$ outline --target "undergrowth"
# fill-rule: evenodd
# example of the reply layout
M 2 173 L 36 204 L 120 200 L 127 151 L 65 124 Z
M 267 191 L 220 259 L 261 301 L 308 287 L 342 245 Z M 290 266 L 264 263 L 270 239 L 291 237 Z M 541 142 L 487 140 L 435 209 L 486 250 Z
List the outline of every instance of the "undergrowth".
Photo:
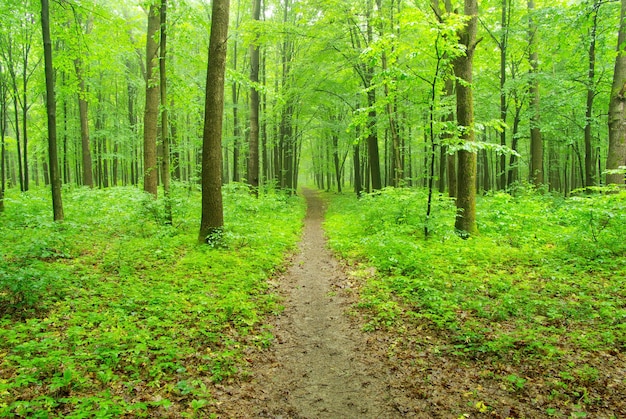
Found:
M 626 193 L 582 196 L 568 199 L 521 190 L 516 196 L 500 193 L 480 198 L 477 207 L 479 234 L 464 241 L 454 234 L 454 204 L 448 197 L 437 197 L 431 220 L 425 220 L 426 193 L 422 190 L 386 189 L 380 193 L 358 199 L 347 196 L 332 196 L 325 226 L 331 248 L 341 256 L 364 267 L 375 267 L 375 274 L 362 268 L 362 285 L 358 307 L 366 317 L 365 330 L 387 329 L 392 332 L 425 327 L 437 331 L 443 342 L 433 349 L 461 360 L 531 365 L 562 382 L 561 373 L 572 374 L 572 383 L 581 380 L 592 385 L 606 356 L 618 359 L 626 348 Z M 567 394 L 566 401 L 579 403 L 580 392 L 555 389 Z M 423 228 L 428 221 L 432 234 L 424 239 Z M 517 380 L 513 386 L 523 387 L 523 380 Z
M 303 214 L 303 201 L 277 193 L 266 193 L 256 200 L 243 186 L 229 185 L 225 190 L 225 233 L 219 249 L 196 244 L 200 210 L 199 192 L 175 187 L 172 202 L 174 225 L 165 224 L 162 200 L 154 201 L 135 188 L 113 188 L 105 190 L 73 189 L 64 194 L 66 222 L 52 223 L 47 190 L 6 196 L 6 212 L 0 219 L 0 417 L 182 417 L 206 416 L 212 399 L 211 384 L 245 374 L 244 350 L 269 344 L 273 335 L 263 325 L 263 316 L 282 310 L 277 297 L 269 291 L 266 279 L 282 267 L 285 252 L 293 248 L 298 238 Z

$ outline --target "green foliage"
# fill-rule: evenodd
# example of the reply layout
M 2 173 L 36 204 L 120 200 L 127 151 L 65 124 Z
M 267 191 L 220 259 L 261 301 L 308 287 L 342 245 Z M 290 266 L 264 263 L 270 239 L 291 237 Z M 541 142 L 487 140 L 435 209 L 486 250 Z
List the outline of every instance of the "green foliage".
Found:
M 376 268 L 377 274 L 367 280 L 362 291 L 361 306 L 370 320 L 366 328 L 390 327 L 399 321 L 425 322 L 446 332 L 450 339 L 450 350 L 457 355 L 474 357 L 493 356 L 516 360 L 528 358 L 555 359 L 575 351 L 582 357 L 587 353 L 624 347 L 626 343 L 626 309 L 622 302 L 626 292 L 624 261 L 626 257 L 626 194 L 592 195 L 565 200 L 561 198 L 521 191 L 516 196 L 497 194 L 482 198 L 477 205 L 480 235 L 462 241 L 453 234 L 453 226 L 447 220 L 453 219 L 453 209 L 447 200 L 440 200 L 432 222 L 438 227 L 427 242 L 419 233 L 422 225 L 425 200 L 423 191 L 404 190 L 400 191 L 387 190 L 361 200 L 344 197 L 333 198 L 326 224 L 331 247 L 345 257 L 363 262 Z
M 463 241 L 454 234 L 454 209 L 446 199 L 440 198 L 433 216 L 434 232 L 426 241 L 420 233 L 426 204 L 425 192 L 418 190 L 386 191 L 360 199 L 333 195 L 325 225 L 331 247 L 353 265 L 351 280 L 360 294 L 356 307 L 363 316 L 365 331 L 384 329 L 391 340 L 388 349 L 391 361 L 424 366 L 411 369 L 418 375 L 440 362 L 451 362 L 461 370 L 481 371 L 478 388 L 499 388 L 508 392 L 514 404 L 525 405 L 528 400 L 538 401 L 546 415 L 558 417 L 595 417 L 595 409 L 608 403 L 604 398 L 622 392 L 623 383 L 607 384 L 606 378 L 621 367 L 623 351 L 626 347 L 626 247 L 626 193 L 588 194 L 566 199 L 519 185 L 514 196 L 500 193 L 480 198 L 477 203 L 479 234 Z M 495 401 L 485 398 L 472 405 L 484 414 Z M 447 371 L 456 375 L 456 367 Z
M 225 214 L 224 247 L 212 248 L 195 244 L 200 211 L 199 194 L 175 187 L 172 192 L 175 226 L 163 225 L 162 202 L 148 200 L 143 192 L 130 188 L 115 188 L 98 191 L 80 188 L 66 192 L 66 222 L 60 225 L 48 222 L 47 191 L 35 191 L 12 197 L 0 227 L 0 378 L 0 417 L 168 417 L 174 400 L 184 416 L 204 415 L 211 402 L 211 384 L 243 373 L 242 348 L 259 346 L 272 339 L 270 331 L 262 326 L 263 316 L 280 311 L 278 297 L 269 292 L 266 279 L 282 266 L 285 251 L 293 247 L 299 235 L 304 207 L 299 199 L 268 193 L 256 199 L 238 185 L 225 187 Z

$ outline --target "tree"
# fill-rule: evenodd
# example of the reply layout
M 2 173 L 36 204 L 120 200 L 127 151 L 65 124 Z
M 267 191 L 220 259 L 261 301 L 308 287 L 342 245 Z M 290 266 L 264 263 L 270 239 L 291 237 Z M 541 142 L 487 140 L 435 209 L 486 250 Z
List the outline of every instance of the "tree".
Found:
M 456 85 L 457 111 L 457 122 L 461 131 L 460 137 L 463 142 L 475 142 L 474 121 L 473 88 L 472 84 L 473 58 L 477 43 L 476 39 L 477 25 L 477 14 L 478 8 L 476 0 L 464 0 L 464 12 L 466 21 L 459 33 L 459 45 L 462 53 L 454 59 L 454 72 L 457 79 Z M 477 233 L 476 218 L 476 183 L 477 157 L 474 151 L 463 149 L 458 152 L 458 173 L 457 196 L 456 204 L 457 208 L 455 227 L 463 236 Z
M 250 63 L 250 80 L 251 84 L 250 93 L 250 113 L 249 118 L 250 122 L 249 145 L 248 170 L 247 177 L 248 182 L 253 189 L 253 193 L 258 194 L 259 178 L 259 108 L 260 108 L 258 87 L 259 77 L 259 64 L 260 58 L 258 41 L 258 37 L 249 45 Z M 252 0 L 252 17 L 254 21 L 259 21 L 260 18 L 261 0 Z
M 221 149 L 224 102 L 224 78 L 227 50 L 227 43 L 229 16 L 229 0 L 213 0 L 211 28 L 207 67 L 206 88 L 202 156 L 202 207 L 199 239 L 200 243 L 213 243 L 218 240 L 224 226 L 222 194 L 222 154 Z
M 62 221 L 64 218 L 61 191 L 61 179 L 59 169 L 57 150 L 56 111 L 55 89 L 54 82 L 54 71 L 52 59 L 52 49 L 50 33 L 49 10 L 49 5 L 48 0 L 41 0 L 41 20 L 44 51 L 45 74 L 46 86 L 46 100 L 48 131 L 48 145 L 49 161 L 50 181 L 52 193 L 53 217 L 55 221 Z
M 8 27 L 0 35 L 3 35 L 0 44 L 2 57 L 6 63 L 12 85 L 12 90 L 14 114 L 14 128 L 17 146 L 20 191 L 25 191 L 29 190 L 28 133 L 28 112 L 32 104 L 28 103 L 29 91 L 28 85 L 32 76 L 40 61 L 40 59 L 32 66 L 30 58 L 35 33 L 34 26 L 36 20 L 31 10 L 31 2 L 18 2 L 12 10 L 8 11 L 9 21 L 4 21 L 2 25 Z M 20 108 L 22 115 L 22 129 L 20 132 Z
M 590 15 L 592 21 L 592 25 L 589 31 L 588 66 L 587 77 L 587 86 L 586 105 L 584 134 L 585 154 L 585 173 L 584 186 L 589 187 L 594 185 L 594 160 L 592 140 L 592 131 L 593 109 L 594 100 L 597 93 L 595 85 L 596 46 L 597 38 L 598 16 L 598 10 L 601 5 L 600 0 L 593 0 L 592 8 Z
M 6 89 L 4 75 L 2 66 L 0 64 L 0 213 L 4 212 L 4 200 L 6 181 L 6 148 L 5 144 L 6 122 Z
M 168 122 L 167 76 L 166 69 L 166 61 L 167 57 L 166 53 L 167 37 L 167 0 L 161 0 L 160 13 L 160 38 L 159 61 L 160 89 L 161 117 L 161 130 L 162 150 L 161 173 L 165 199 L 165 216 L 168 223 L 172 224 L 172 216 L 170 196 L 170 138 Z
M 625 48 L 626 42 L 626 0 L 621 0 L 621 4 L 620 23 L 618 35 L 617 54 L 615 61 L 613 80 L 610 98 L 608 123 L 609 127 L 609 145 L 607 161 L 607 170 L 617 170 L 622 166 L 626 165 L 626 52 Z M 607 184 L 619 184 L 623 185 L 625 180 L 624 174 L 620 173 L 611 173 L 607 175 Z
M 535 9 L 535 4 L 534 0 L 528 0 L 528 33 L 529 39 L 528 43 L 529 47 L 530 81 L 531 110 L 530 127 L 531 144 L 530 149 L 531 156 L 530 161 L 530 180 L 536 187 L 544 183 L 543 154 L 543 144 L 541 128 L 539 124 L 540 116 L 540 99 L 538 75 L 539 65 L 536 37 L 537 26 L 534 22 L 533 14 Z
M 158 52 L 159 46 L 156 38 L 159 31 L 160 24 L 159 7 L 153 3 L 149 8 L 146 47 L 146 95 L 144 115 L 144 145 L 143 149 L 144 155 L 144 190 L 153 195 L 156 199 L 157 195 L 158 178 L 157 157 L 157 148 L 156 144 L 158 129 L 158 124 L 159 102 L 160 97 L 158 63 Z

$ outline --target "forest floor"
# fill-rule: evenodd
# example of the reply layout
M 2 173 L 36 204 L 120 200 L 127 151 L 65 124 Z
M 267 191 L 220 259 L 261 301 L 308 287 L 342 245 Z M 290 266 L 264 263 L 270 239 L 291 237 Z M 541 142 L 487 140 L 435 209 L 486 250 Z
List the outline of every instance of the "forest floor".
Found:
M 212 411 L 219 417 L 257 418 L 503 418 L 587 417 L 610 418 L 620 417 L 626 410 L 621 394 L 625 370 L 622 355 L 602 353 L 595 365 L 600 374 L 597 383 L 581 383 L 571 395 L 567 384 L 561 383 L 563 391 L 556 392 L 550 377 L 567 368 L 566 359 L 556 365 L 536 361 L 510 363 L 504 360 L 456 357 L 444 350 L 449 344 L 446 334 L 422 324 L 363 332 L 364 321 L 359 312 L 359 297 L 364 279 L 375 274 L 375 269 L 338 262 L 327 248 L 322 226 L 326 205 L 315 191 L 304 190 L 308 206 L 302 240 L 289 268 L 281 277 L 272 280 L 274 291 L 283 296 L 285 310 L 272 320 L 274 342 L 266 349 L 249 353 L 247 377 L 218 384 Z
M 351 303 L 350 280 L 343 268 L 326 247 L 322 224 L 325 210 L 323 201 L 315 191 L 304 189 L 304 195 L 307 201 L 307 211 L 302 240 L 289 268 L 273 285 L 284 298 L 285 309 L 273 323 L 274 343 L 269 349 L 250 356 L 251 375 L 248 381 L 224 385 L 216 395 L 219 417 L 320 418 L 393 418 L 401 415 L 389 397 L 384 354 L 378 354 L 368 349 L 367 337 L 361 332 L 358 324 L 344 313 Z

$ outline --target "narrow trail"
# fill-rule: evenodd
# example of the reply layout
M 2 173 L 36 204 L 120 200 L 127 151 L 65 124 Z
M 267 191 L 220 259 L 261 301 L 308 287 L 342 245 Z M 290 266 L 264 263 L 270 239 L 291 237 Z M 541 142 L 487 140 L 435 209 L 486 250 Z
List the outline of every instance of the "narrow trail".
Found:
M 325 246 L 322 224 L 325 209 L 322 201 L 313 190 L 304 190 L 308 208 L 300 250 L 283 281 L 288 297 L 285 303 L 286 308 L 277 325 L 276 334 L 279 343 L 276 347 L 277 366 L 272 388 L 278 389 L 278 394 L 271 395 L 270 400 L 273 409 L 267 412 L 270 416 L 278 414 L 290 414 L 305 418 L 374 418 L 389 417 L 383 398 L 385 393 L 384 383 L 368 373 L 368 368 L 357 356 L 364 343 L 356 334 L 343 312 L 345 304 L 334 291 L 334 286 L 343 274 L 335 260 Z
M 280 280 L 279 291 L 285 296 L 285 310 L 274 322 L 275 341 L 263 360 L 253 367 L 254 378 L 242 388 L 226 390 L 231 394 L 231 408 L 227 414 L 240 417 L 291 418 L 393 418 L 402 416 L 386 399 L 389 393 L 385 380 L 385 370 L 378 358 L 367 360 L 366 341 L 358 327 L 352 324 L 344 313 L 347 303 L 337 290 L 347 281 L 337 262 L 326 248 L 322 227 L 325 205 L 314 190 L 303 190 L 308 206 L 303 237 L 292 265 Z

